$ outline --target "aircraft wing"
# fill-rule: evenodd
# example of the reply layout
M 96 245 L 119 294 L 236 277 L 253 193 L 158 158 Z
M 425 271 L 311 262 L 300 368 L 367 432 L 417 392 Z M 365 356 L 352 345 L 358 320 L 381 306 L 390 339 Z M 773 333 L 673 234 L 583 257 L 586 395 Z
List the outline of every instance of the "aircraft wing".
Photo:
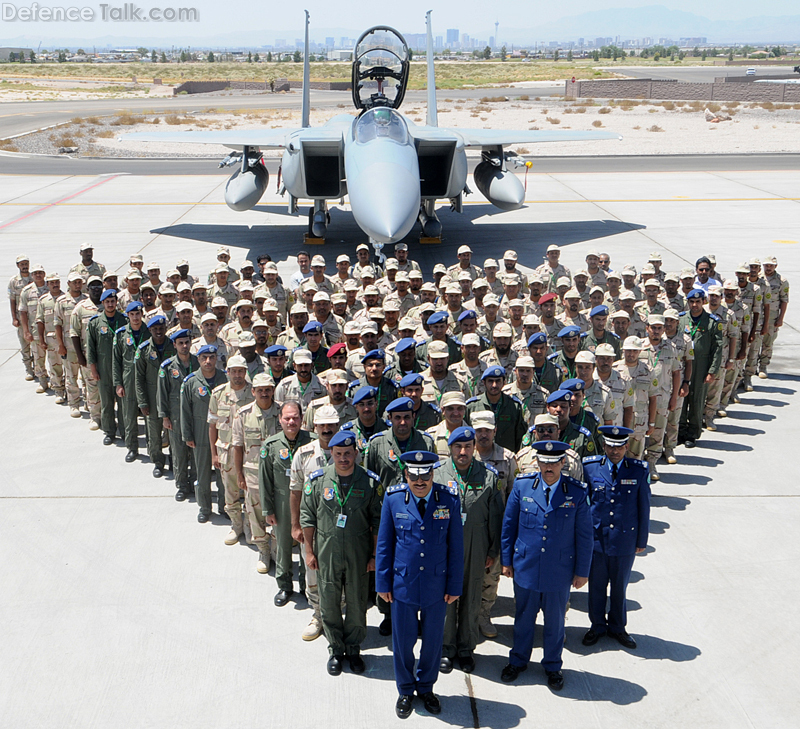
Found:
M 290 128 L 282 129 L 253 129 L 206 131 L 144 132 L 137 132 L 120 135 L 120 139 L 148 142 L 165 142 L 221 145 L 236 150 L 242 150 L 243 146 L 280 149 L 285 147 L 291 135 L 302 130 Z
M 409 125 L 409 133 L 419 140 L 434 141 L 449 137 L 457 136 L 462 139 L 465 147 L 489 147 L 506 146 L 514 144 L 573 141 L 587 141 L 612 139 L 621 140 L 621 135 L 612 131 L 588 130 L 517 130 L 450 128 L 414 126 Z

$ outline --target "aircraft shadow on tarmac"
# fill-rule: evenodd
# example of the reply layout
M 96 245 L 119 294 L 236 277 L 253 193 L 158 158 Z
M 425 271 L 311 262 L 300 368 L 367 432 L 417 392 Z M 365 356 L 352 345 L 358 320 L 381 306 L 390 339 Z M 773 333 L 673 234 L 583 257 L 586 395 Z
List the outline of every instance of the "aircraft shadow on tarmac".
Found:
M 551 244 L 563 246 L 599 239 L 635 230 L 645 229 L 644 225 L 609 219 L 522 223 L 497 222 L 473 224 L 474 219 L 491 217 L 488 209 L 495 210 L 491 205 L 476 205 L 465 209 L 462 215 L 446 212 L 441 215 L 444 231 L 442 244 L 420 247 L 416 231 L 404 239 L 412 250 L 411 255 L 429 275 L 435 264 L 443 261 L 449 264 L 457 262 L 457 248 L 467 241 L 473 250 L 473 262 L 480 266 L 487 257 L 500 258 L 505 248 L 518 251 L 520 265 L 534 269 L 543 262 L 546 248 Z M 293 257 L 303 246 L 304 216 L 297 216 L 291 225 L 280 222 L 253 226 L 184 223 L 150 230 L 151 233 L 201 242 L 247 249 L 247 258 L 254 261 L 261 253 L 268 253 L 276 262 Z M 365 241 L 365 235 L 355 223 L 350 212 L 332 209 L 328 237 L 324 246 L 309 246 L 312 253 L 322 253 L 331 263 L 338 254 L 345 253 L 352 256 L 356 245 Z M 391 256 L 392 246 L 388 246 L 384 253 Z

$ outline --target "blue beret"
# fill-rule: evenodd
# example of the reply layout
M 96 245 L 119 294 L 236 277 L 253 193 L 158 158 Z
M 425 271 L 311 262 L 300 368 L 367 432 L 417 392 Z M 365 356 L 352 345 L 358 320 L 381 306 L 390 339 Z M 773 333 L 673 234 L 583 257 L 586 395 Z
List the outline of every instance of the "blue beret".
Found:
M 171 341 L 175 342 L 178 339 L 185 337 L 191 337 L 191 330 L 184 328 L 182 328 L 171 334 L 170 337 Z
M 277 355 L 281 353 L 285 353 L 288 349 L 284 346 L 275 344 L 265 349 L 265 355 L 268 356 Z
M 560 390 L 567 390 L 574 393 L 583 391 L 585 388 L 585 383 L 583 379 L 577 378 L 573 378 L 562 382 L 560 386 Z
M 149 319 L 147 323 L 147 327 L 150 328 L 155 325 L 160 324 L 166 324 L 166 317 L 162 314 L 158 314 Z
M 527 346 L 529 347 L 535 344 L 547 344 L 547 335 L 543 332 L 538 332 L 531 335 L 527 341 Z
M 108 289 L 103 292 L 100 297 L 100 301 L 102 302 L 106 300 L 108 298 L 112 296 L 116 296 L 118 294 L 117 293 L 116 289 Z
M 405 412 L 409 412 L 413 411 L 413 399 L 406 397 L 400 397 L 390 402 L 385 409 L 386 413 Z
M 531 444 L 531 448 L 536 452 L 537 458 L 545 462 L 555 462 L 561 459 L 569 448 L 569 444 L 559 441 L 548 441 L 538 441 Z
M 581 332 L 579 327 L 575 325 L 570 325 L 561 329 L 558 334 L 558 337 L 562 337 L 579 336 Z
M 399 456 L 401 461 L 409 465 L 424 466 L 432 466 L 439 462 L 439 457 L 437 454 L 427 451 L 409 451 Z
M 452 445 L 459 442 L 467 442 L 475 440 L 475 430 L 468 426 L 460 426 L 452 432 L 448 439 L 448 445 Z
M 472 309 L 466 309 L 458 318 L 459 322 L 466 319 L 477 319 L 477 312 Z
M 706 298 L 706 293 L 703 289 L 699 288 L 695 288 L 686 295 L 687 301 L 694 298 Z
M 351 430 L 340 430 L 329 440 L 329 447 L 332 448 L 336 446 L 340 446 L 344 447 L 349 446 L 355 446 L 356 442 L 355 436 Z
M 421 374 L 417 373 L 411 373 L 404 376 L 399 382 L 399 387 L 403 388 L 413 386 L 421 386 L 423 382 L 423 378 Z
M 550 404 L 564 400 L 568 402 L 572 400 L 572 394 L 569 390 L 559 389 L 550 394 L 550 395 L 547 399 L 547 404 Z
M 627 441 L 630 435 L 632 435 L 634 431 L 632 429 L 620 426 L 604 426 L 606 425 L 598 427 L 598 430 L 604 437 L 607 444 L 612 445 L 624 445 Z
M 416 346 L 416 340 L 411 337 L 407 337 L 400 340 L 395 347 L 395 352 L 399 353 Z
M 311 320 L 305 325 L 303 329 L 303 333 L 316 332 L 322 332 L 322 324 L 315 320 Z
M 481 377 L 481 380 L 484 380 L 488 378 L 505 378 L 506 372 L 504 368 L 498 365 L 488 367 Z
M 590 318 L 598 315 L 609 315 L 609 308 L 605 305 L 599 305 L 595 307 L 590 311 Z
M 357 390 L 354 395 L 352 401 L 353 405 L 357 404 L 367 399 L 376 397 L 377 393 L 377 389 L 368 385 L 364 385 Z
M 126 306 L 125 313 L 127 314 L 135 310 L 143 309 L 144 305 L 139 301 L 133 301 Z
M 386 357 L 384 350 L 380 349 L 375 349 L 368 352 L 362 357 L 361 362 L 363 364 L 369 359 L 377 359 L 385 361 Z
M 429 326 L 438 323 L 447 321 L 448 317 L 447 313 L 443 311 L 437 311 L 430 315 L 427 322 Z
M 217 354 L 217 346 L 213 345 L 206 344 L 199 348 L 197 352 L 197 356 L 208 354 Z

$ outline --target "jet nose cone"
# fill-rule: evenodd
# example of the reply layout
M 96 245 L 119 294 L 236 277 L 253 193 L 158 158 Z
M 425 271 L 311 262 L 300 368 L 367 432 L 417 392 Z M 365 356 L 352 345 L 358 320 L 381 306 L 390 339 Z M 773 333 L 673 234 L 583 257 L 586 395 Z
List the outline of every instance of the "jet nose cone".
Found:
M 369 166 L 356 177 L 348 180 L 348 190 L 352 211 L 357 223 L 371 238 L 384 243 L 392 243 L 403 239 L 415 224 L 420 206 L 420 185 L 418 175 L 414 176 L 410 170 L 396 164 L 379 162 Z

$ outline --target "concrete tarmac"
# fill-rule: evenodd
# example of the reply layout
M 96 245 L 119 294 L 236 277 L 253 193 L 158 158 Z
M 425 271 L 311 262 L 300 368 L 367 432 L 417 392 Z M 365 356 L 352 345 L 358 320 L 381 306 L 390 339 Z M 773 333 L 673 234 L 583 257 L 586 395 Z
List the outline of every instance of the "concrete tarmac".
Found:
M 197 523 L 195 502 L 176 503 L 171 478 L 153 479 L 148 461 L 125 464 L 122 445 L 103 446 L 101 434 L 26 383 L 8 315 L 0 319 L 0 386 L 5 404 L 0 422 L 0 622 L 6 627 L 0 657 L 0 714 L 3 726 L 76 727 L 368 727 L 398 725 L 389 641 L 378 634 L 379 614 L 369 610 L 365 676 L 327 676 L 325 639 L 305 644 L 299 637 L 310 615 L 302 598 L 276 609 L 274 578 L 255 573 L 256 552 L 244 545 L 226 547 L 227 522 Z M 418 703 L 406 726 L 510 727 L 795 727 L 800 706 L 800 639 L 792 626 L 800 589 L 793 576 L 800 554 L 795 525 L 800 517 L 794 450 L 800 436 L 800 309 L 791 302 L 770 372 L 693 450 L 678 449 L 678 466 L 661 466 L 662 481 L 654 485 L 650 547 L 636 562 L 629 592 L 629 630 L 640 646 L 631 652 L 604 638 L 590 650 L 580 644 L 588 625 L 586 589 L 573 593 L 564 654 L 565 690 L 551 695 L 540 666 L 542 637 L 538 631 L 532 665 L 514 686 L 499 682 L 513 635 L 512 585 L 504 578 L 495 612 L 498 640 L 482 640 L 471 677 L 456 670 L 436 683 L 444 707 L 440 717 L 428 717 Z M 420 248 L 414 231 L 409 250 L 428 275 L 436 261 L 455 262 L 457 246 L 468 243 L 478 264 L 513 247 L 526 269 L 540 264 L 548 243 L 563 245 L 562 261 L 575 272 L 590 248 L 609 252 L 615 269 L 630 261 L 641 267 L 651 250 L 662 253 L 665 270 L 676 270 L 713 251 L 725 276 L 750 256 L 776 254 L 780 272 L 796 285 L 800 275 L 798 171 L 558 172 L 528 175 L 526 209 L 502 214 L 473 195 L 461 217 L 442 208 L 443 244 Z M 269 251 L 284 277 L 291 274 L 307 220 L 287 215 L 272 183 L 258 210 L 234 214 L 222 202 L 225 175 L 60 175 L 0 175 L 0 276 L 8 280 L 20 251 L 65 277 L 83 241 L 93 242 L 97 260 L 124 274 L 129 255 L 137 251 L 166 270 L 186 256 L 194 274 L 206 275 L 221 243 L 231 246 L 234 265 Z M 336 206 L 326 246 L 312 249 L 330 262 L 365 239 L 346 208 Z

